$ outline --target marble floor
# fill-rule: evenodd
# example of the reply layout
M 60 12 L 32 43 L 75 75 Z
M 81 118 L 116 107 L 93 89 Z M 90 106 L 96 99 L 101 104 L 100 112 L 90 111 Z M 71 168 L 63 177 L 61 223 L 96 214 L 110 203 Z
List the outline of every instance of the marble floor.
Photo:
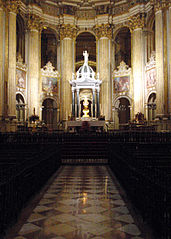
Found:
M 138 221 L 132 210 L 129 206 L 122 190 L 116 179 L 112 176 L 107 166 L 63 166 L 57 176 L 48 186 L 37 205 L 33 209 L 33 210 L 29 215 L 25 214 L 25 218 L 22 223 L 17 233 L 11 236 L 10 239 L 92 239 L 143 239 L 147 238 L 143 228 Z

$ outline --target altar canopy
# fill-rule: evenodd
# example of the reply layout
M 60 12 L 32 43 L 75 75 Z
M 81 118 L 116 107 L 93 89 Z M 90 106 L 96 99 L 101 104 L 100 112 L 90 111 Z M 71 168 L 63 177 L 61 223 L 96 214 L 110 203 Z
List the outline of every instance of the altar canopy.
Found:
M 96 74 L 93 70 L 88 64 L 88 58 L 89 54 L 85 50 L 83 53 L 84 59 L 84 63 L 75 74 L 73 72 L 72 77 L 72 81 L 70 81 L 71 87 L 72 85 L 72 115 L 77 117 L 78 119 L 80 116 L 80 90 L 83 89 L 88 89 L 92 90 L 93 108 L 93 118 L 97 117 L 98 119 L 99 115 L 99 98 L 100 86 L 102 82 L 99 78 L 99 73 Z M 75 93 L 76 95 L 76 99 L 77 109 L 75 112 Z

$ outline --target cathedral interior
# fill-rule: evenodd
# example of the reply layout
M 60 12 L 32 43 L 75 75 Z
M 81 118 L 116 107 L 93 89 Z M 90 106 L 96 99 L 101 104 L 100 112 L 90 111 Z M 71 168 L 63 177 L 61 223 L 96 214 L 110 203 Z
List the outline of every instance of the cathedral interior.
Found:
M 171 235 L 171 163 L 171 21 L 171 0 L 0 0 L 0 238 L 5 239 L 169 239 Z

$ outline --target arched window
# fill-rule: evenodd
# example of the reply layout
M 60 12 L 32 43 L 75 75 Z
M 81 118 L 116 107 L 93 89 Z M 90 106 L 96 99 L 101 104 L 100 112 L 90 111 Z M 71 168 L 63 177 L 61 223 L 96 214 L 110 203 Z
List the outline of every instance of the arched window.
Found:
M 83 32 L 78 35 L 76 39 L 76 72 L 83 63 L 83 51 L 87 51 L 89 54 L 89 65 L 94 69 L 92 70 L 96 71 L 96 41 L 95 37 L 92 33 L 88 32 Z
M 55 33 L 49 28 L 45 29 L 44 28 L 41 34 L 41 68 L 42 68 L 50 61 L 55 68 L 57 69 L 57 41 Z
M 23 18 L 19 15 L 17 15 L 16 22 L 16 50 L 17 56 L 21 56 L 23 60 L 24 63 L 25 61 L 25 31 L 24 22 Z
M 126 64 L 127 65 L 131 67 L 131 34 L 129 28 L 125 27 L 124 27 L 120 29 L 115 38 L 115 68 L 120 65 L 121 61 L 124 61 Z

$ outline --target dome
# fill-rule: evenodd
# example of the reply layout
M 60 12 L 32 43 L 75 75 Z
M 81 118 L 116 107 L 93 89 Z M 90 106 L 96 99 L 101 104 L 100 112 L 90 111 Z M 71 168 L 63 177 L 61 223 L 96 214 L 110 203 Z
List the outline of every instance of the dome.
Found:
M 88 65 L 88 55 L 87 51 L 85 51 L 83 52 L 84 58 L 84 62 L 83 66 L 81 66 L 78 70 L 76 74 L 77 75 L 77 79 L 82 79 L 80 78 L 87 79 L 94 79 L 95 73 L 92 68 Z

